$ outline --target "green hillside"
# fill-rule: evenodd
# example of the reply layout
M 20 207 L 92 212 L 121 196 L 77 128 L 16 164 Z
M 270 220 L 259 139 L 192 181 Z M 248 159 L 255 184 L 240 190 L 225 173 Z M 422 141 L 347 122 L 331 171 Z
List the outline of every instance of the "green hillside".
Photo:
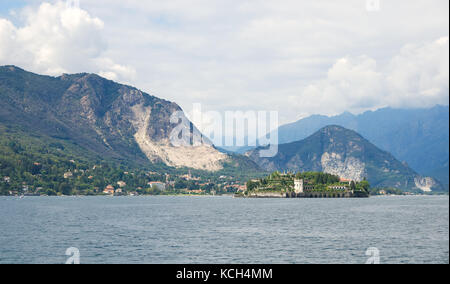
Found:
M 417 185 L 415 180 L 421 176 L 406 165 L 397 160 L 389 153 L 381 150 L 357 133 L 339 126 L 327 126 L 305 139 L 300 141 L 279 145 L 279 150 L 277 155 L 272 158 L 259 158 L 259 149 L 249 152 L 248 156 L 265 169 L 271 171 L 324 171 L 354 180 L 361 180 L 366 177 L 374 187 L 389 187 L 398 188 L 406 190 L 421 191 Z M 442 185 L 438 181 L 433 181 L 433 190 L 443 190 Z

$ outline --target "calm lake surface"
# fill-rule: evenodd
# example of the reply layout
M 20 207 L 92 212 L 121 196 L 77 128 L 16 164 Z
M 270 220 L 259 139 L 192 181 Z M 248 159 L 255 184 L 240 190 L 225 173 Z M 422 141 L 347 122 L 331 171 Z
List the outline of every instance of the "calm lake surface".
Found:
M 374 197 L 367 199 L 234 199 L 230 197 L 28 197 L 21 199 L 14 197 L 0 197 L 0 263 L 64 263 L 68 258 L 65 254 L 67 247 L 79 248 L 81 263 L 365 263 L 368 257 L 364 254 L 369 247 L 376 247 L 380 252 L 380 263 L 449 263 L 449 196 L 413 196 L 409 197 Z

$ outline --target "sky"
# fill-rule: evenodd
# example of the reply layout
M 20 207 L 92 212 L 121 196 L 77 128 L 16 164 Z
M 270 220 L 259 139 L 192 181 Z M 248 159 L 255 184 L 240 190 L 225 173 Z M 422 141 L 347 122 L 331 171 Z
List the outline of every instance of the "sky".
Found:
M 132 85 L 152 95 L 176 102 L 189 113 L 195 103 L 201 103 L 204 111 L 273 111 L 278 111 L 280 124 L 291 122 L 313 114 L 334 115 L 347 111 L 355 114 L 384 107 L 415 108 L 449 105 L 449 0 L 318 0 L 310 1 L 288 0 L 83 0 L 76 1 L 0 0 L 0 65 L 16 65 L 32 72 L 56 76 L 66 73 L 91 72 L 122 83 Z

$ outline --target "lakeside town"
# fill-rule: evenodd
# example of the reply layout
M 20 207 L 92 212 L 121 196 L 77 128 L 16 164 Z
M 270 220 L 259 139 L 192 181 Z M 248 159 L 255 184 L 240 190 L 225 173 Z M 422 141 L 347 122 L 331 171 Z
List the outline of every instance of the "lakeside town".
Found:
M 246 182 L 231 176 L 222 175 L 217 177 L 206 177 L 196 176 L 189 170 L 183 174 L 162 173 L 151 171 L 146 172 L 144 176 L 139 176 L 135 173 L 125 171 L 120 175 L 124 179 L 119 179 L 102 187 L 96 186 L 86 191 L 75 191 L 68 188 L 69 181 L 80 180 L 92 181 L 95 186 L 95 178 L 94 173 L 102 166 L 94 166 L 91 170 L 75 169 L 65 171 L 62 175 L 63 180 L 68 183 L 62 183 L 62 189 L 57 192 L 42 186 L 31 185 L 26 182 L 21 182 L 19 186 L 13 187 L 11 177 L 5 175 L 0 181 L 0 186 L 9 190 L 1 195 L 14 196 L 67 196 L 71 195 L 102 196 L 128 196 L 161 195 L 229 195 L 237 197 L 260 198 L 293 198 L 298 197 L 321 198 L 334 198 L 367 197 L 374 195 L 386 196 L 391 195 L 417 195 L 416 193 L 406 192 L 391 188 L 371 188 L 366 180 L 359 182 L 320 172 L 286 173 L 275 172 L 264 178 L 252 179 Z M 144 180 L 145 186 L 133 186 L 138 178 L 140 183 Z M 34 166 L 40 166 L 36 162 Z M 76 163 L 72 159 L 71 163 Z
M 12 178 L 8 176 L 2 177 L 0 181 L 0 187 L 8 189 L 5 193 L 3 189 L 3 195 L 16 196 L 50 196 L 85 195 L 126 196 L 155 195 L 221 195 L 228 194 L 230 195 L 241 192 L 245 192 L 247 188 L 244 181 L 225 175 L 208 177 L 194 176 L 190 170 L 183 174 L 174 174 L 149 171 L 144 174 L 125 171 L 119 175 L 123 178 L 102 186 L 97 182 L 95 182 L 96 177 L 94 173 L 101 166 L 95 166 L 90 170 L 80 169 L 76 169 L 65 171 L 61 176 L 63 181 L 60 190 L 55 191 L 50 188 L 24 182 L 13 182 Z M 81 180 L 86 182 L 85 190 L 75 190 L 68 187 L 76 180 Z M 137 181 L 141 186 L 135 186 Z M 35 162 L 34 166 L 41 166 Z

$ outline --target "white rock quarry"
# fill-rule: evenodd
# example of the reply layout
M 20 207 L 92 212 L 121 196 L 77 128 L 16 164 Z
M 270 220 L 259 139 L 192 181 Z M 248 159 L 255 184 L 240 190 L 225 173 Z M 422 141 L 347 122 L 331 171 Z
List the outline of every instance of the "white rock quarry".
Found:
M 366 175 L 365 164 L 358 159 L 352 157 L 348 157 L 344 160 L 340 154 L 336 153 L 329 153 L 325 152 L 322 156 L 321 161 L 323 171 L 330 174 L 337 175 L 343 178 L 352 180 L 357 181 L 362 181 Z
M 436 185 L 436 183 L 433 178 L 427 177 L 416 177 L 414 181 L 415 181 L 415 183 L 416 187 L 425 192 L 432 192 L 432 188 Z
M 131 107 L 135 117 L 132 121 L 133 127 L 138 130 L 134 136 L 137 143 L 142 151 L 151 162 L 160 161 L 169 166 L 178 167 L 187 167 L 201 170 L 216 171 L 223 169 L 223 162 L 228 161 L 228 156 L 218 151 L 209 143 L 204 141 L 198 145 L 186 145 L 174 146 L 169 139 L 156 142 L 151 139 L 147 132 L 149 125 L 151 111 L 151 107 L 144 107 L 142 103 Z M 201 140 L 201 133 L 194 133 L 194 137 Z

